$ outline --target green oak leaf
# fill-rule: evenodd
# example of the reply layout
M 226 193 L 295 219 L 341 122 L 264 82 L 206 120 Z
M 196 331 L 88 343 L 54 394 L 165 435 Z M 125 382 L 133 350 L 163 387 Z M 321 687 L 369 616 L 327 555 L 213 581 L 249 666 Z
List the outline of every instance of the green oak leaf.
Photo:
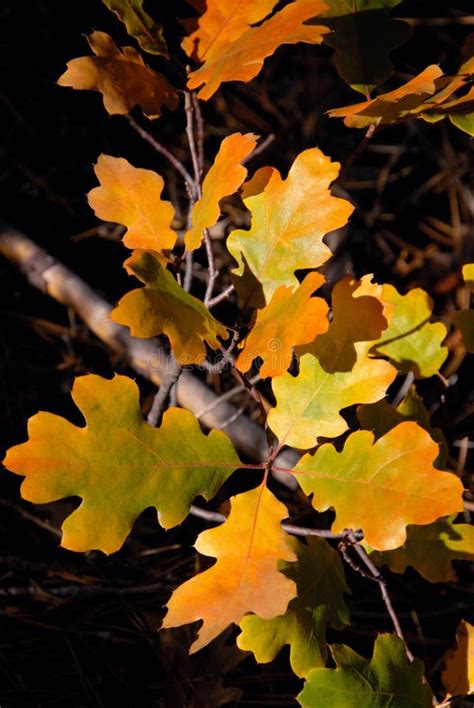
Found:
M 143 0 L 103 0 L 104 4 L 125 24 L 128 34 L 136 38 L 141 48 L 148 53 L 168 56 L 167 45 L 163 35 L 163 30 L 162 26 L 154 21 L 143 8 Z
M 330 649 L 337 667 L 336 669 L 316 668 L 311 671 L 302 691 L 297 698 L 303 708 L 428 708 L 432 705 L 432 694 L 427 684 L 423 683 L 423 663 L 417 658 L 409 665 L 402 640 L 392 634 L 380 634 L 375 641 L 373 656 L 370 660 L 364 658 L 345 645 L 332 645 Z
M 240 649 L 252 651 L 258 663 L 266 663 L 273 660 L 286 643 L 290 645 L 290 661 L 293 671 L 299 676 L 306 676 L 311 668 L 325 665 L 327 658 L 326 627 L 329 623 L 333 628 L 340 629 L 347 625 L 349 621 L 348 610 L 343 598 L 344 593 L 351 593 L 345 580 L 342 564 L 339 554 L 323 539 L 309 536 L 307 546 L 296 540 L 292 541 L 298 558 L 296 563 L 281 562 L 279 568 L 282 573 L 296 583 L 298 596 L 291 601 L 285 614 L 269 620 L 262 619 L 254 614 L 246 615 L 240 625 L 242 632 L 236 640 Z

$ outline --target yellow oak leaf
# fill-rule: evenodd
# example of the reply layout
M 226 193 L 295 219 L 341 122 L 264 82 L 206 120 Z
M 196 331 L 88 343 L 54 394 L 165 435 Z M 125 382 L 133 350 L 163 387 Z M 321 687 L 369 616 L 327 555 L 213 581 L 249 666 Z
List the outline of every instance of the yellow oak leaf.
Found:
M 389 386 L 397 375 L 396 369 L 386 361 L 370 359 L 367 355 L 368 348 L 366 343 L 355 343 L 356 361 L 351 370 L 330 372 L 326 371 L 317 357 L 311 354 L 304 354 L 300 360 L 300 369 L 297 377 L 287 373 L 274 379 L 271 384 L 277 402 L 268 415 L 268 425 L 278 438 L 280 445 L 287 445 L 302 449 L 314 448 L 320 438 L 336 438 L 348 429 L 347 421 L 339 414 L 341 410 L 357 403 L 368 403 L 377 401 L 384 397 Z
M 332 529 L 338 534 L 346 528 L 353 529 L 362 528 L 367 543 L 375 550 L 386 551 L 398 548 L 405 543 L 407 537 L 406 526 L 413 524 L 429 524 L 441 517 L 463 510 L 463 487 L 459 479 L 452 473 L 441 471 L 432 466 L 440 449 L 426 431 L 414 422 L 408 421 L 400 424 L 374 442 L 374 434 L 363 429 L 348 436 L 341 453 L 329 442 L 318 448 L 314 455 L 305 454 L 294 468 L 295 477 L 306 494 L 313 494 L 312 501 L 314 507 L 321 512 L 333 506 L 337 515 Z
M 122 241 L 128 248 L 152 250 L 160 254 L 172 250 L 176 242 L 176 232 L 170 227 L 176 212 L 171 202 L 161 199 L 164 182 L 161 176 L 151 170 L 133 167 L 126 159 L 101 154 L 95 166 L 95 173 L 101 185 L 89 191 L 88 198 L 89 204 L 99 218 L 125 225 L 128 229 Z M 160 260 L 166 260 L 165 255 L 160 255 Z
M 449 696 L 458 696 L 470 694 L 474 692 L 474 626 L 463 619 L 456 630 L 456 648 L 447 652 L 444 659 L 446 668 L 442 673 L 442 682 Z
M 457 579 L 452 564 L 454 560 L 474 561 L 474 527 L 469 524 L 454 524 L 454 516 L 440 519 L 428 525 L 411 525 L 407 527 L 407 539 L 402 547 L 384 552 L 375 551 L 370 554 L 373 561 L 378 565 L 387 565 L 391 571 L 403 574 L 408 566 L 412 567 L 427 580 L 432 583 L 453 581 Z
M 28 424 L 29 440 L 10 449 L 4 461 L 5 466 L 14 473 L 26 476 L 21 488 L 23 499 L 41 504 L 73 496 L 82 498 L 82 504 L 71 513 L 63 524 L 62 546 L 75 551 L 98 549 L 110 554 L 121 547 L 140 513 L 151 506 L 156 508 L 160 525 L 169 528 L 181 523 L 188 514 L 190 505 L 197 495 L 211 499 L 223 483 L 241 463 L 230 441 L 223 432 L 213 431 L 207 436 L 202 433 L 198 421 L 190 412 L 172 407 L 164 413 L 160 429 L 153 428 L 144 421 L 140 410 L 138 386 L 130 378 L 116 375 L 111 381 L 94 374 L 76 378 L 72 391 L 72 398 L 83 415 L 86 425 L 81 428 L 56 415 L 42 411 L 31 418 Z
M 124 264 L 128 272 L 136 276 L 146 286 L 133 290 L 125 295 L 110 315 L 115 322 L 129 327 L 132 335 L 143 338 L 150 338 L 164 333 L 168 337 L 177 363 L 181 366 L 201 363 L 206 357 L 205 341 L 213 349 L 218 349 L 221 345 L 219 338 L 227 339 L 228 333 L 227 328 L 215 319 L 201 301 L 189 294 L 180 286 L 172 275 L 150 251 L 135 251 Z
M 299 0 L 288 5 L 257 27 L 250 27 L 248 21 L 255 22 L 255 18 L 263 19 L 276 2 L 258 3 L 258 9 L 248 11 L 250 4 L 257 5 L 253 0 L 233 1 L 208 0 L 207 9 L 197 30 L 187 40 L 184 45 L 187 50 L 204 62 L 201 67 L 189 74 L 188 88 L 192 90 L 202 86 L 198 93 L 199 98 L 207 100 L 216 92 L 221 83 L 228 81 L 241 81 L 248 82 L 258 74 L 266 58 L 274 53 L 280 45 L 300 43 L 320 44 L 324 35 L 330 31 L 327 27 L 303 24 L 308 20 L 321 14 L 326 6 L 322 0 Z M 206 17 L 208 12 L 210 17 L 208 22 Z M 220 5 L 217 11 L 214 5 Z M 201 38 L 201 25 L 203 29 Z
M 250 133 L 243 135 L 238 132 L 223 139 L 213 164 L 206 175 L 202 187 L 202 197 L 193 205 L 191 220 L 191 226 L 185 236 L 185 245 L 187 250 L 194 250 L 201 245 L 204 230 L 211 227 L 217 222 L 220 212 L 219 203 L 222 198 L 236 192 L 244 181 L 248 171 L 241 163 L 252 152 L 256 145 L 257 136 Z
M 293 288 L 299 284 L 293 272 L 299 269 L 317 268 L 331 257 L 331 252 L 323 241 L 327 233 L 346 224 L 353 210 L 352 205 L 346 200 L 332 196 L 329 189 L 331 183 L 338 177 L 340 163 L 334 163 L 316 147 L 304 151 L 297 156 L 285 181 L 274 167 L 260 169 L 244 189 L 244 203 L 251 213 L 252 223 L 250 230 L 233 230 L 226 241 L 228 249 L 239 265 L 233 272 L 233 280 L 243 302 L 261 307 L 269 302 L 279 286 L 284 285 Z
M 285 612 L 288 604 L 296 595 L 296 583 L 279 571 L 279 561 L 294 561 L 296 557 L 290 537 L 282 529 L 281 522 L 288 514 L 287 509 L 264 486 L 233 497 L 229 519 L 219 527 L 205 531 L 199 535 L 195 547 L 201 554 L 217 558 L 217 563 L 207 570 L 195 576 L 176 589 L 167 605 L 168 611 L 162 626 L 168 628 L 203 620 L 197 639 L 192 646 L 191 653 L 200 650 L 232 623 L 238 624 L 247 612 L 253 612 L 263 619 L 271 619 Z
M 309 273 L 296 291 L 283 285 L 278 288 L 267 306 L 257 311 L 255 323 L 246 339 L 236 364 L 237 368 L 244 372 L 249 370 L 254 359 L 259 357 L 264 360 L 260 370 L 260 377 L 277 376 L 283 374 L 291 364 L 294 346 L 308 342 L 327 330 L 329 323 L 327 318 L 328 306 L 322 298 L 311 298 L 312 293 L 324 283 L 324 277 L 318 273 Z
M 442 322 L 430 323 L 434 303 L 429 295 L 421 288 L 417 288 L 410 291 L 405 295 L 401 295 L 392 285 L 387 284 L 383 285 L 383 299 L 394 307 L 389 325 L 379 340 L 374 343 L 373 349 L 379 355 L 388 356 L 401 373 L 406 373 L 410 371 L 418 378 L 429 377 L 437 373 L 448 355 L 448 348 L 441 345 L 447 334 L 447 327 Z
M 103 94 L 104 106 L 109 114 L 128 114 L 137 104 L 149 118 L 158 118 L 164 105 L 172 111 L 178 106 L 178 94 L 165 77 L 146 66 L 140 54 L 135 48 L 126 46 L 119 49 L 110 36 L 102 32 L 94 32 L 86 38 L 95 56 L 87 56 L 73 59 L 68 62 L 66 71 L 58 80 L 58 85 L 83 90 L 96 90 Z

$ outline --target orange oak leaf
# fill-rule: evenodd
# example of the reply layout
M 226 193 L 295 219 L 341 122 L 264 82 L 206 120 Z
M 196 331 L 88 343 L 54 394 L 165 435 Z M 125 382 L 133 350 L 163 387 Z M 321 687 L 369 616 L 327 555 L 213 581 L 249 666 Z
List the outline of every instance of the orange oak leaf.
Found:
M 87 375 L 75 379 L 71 396 L 83 415 L 86 425 L 79 427 L 56 415 L 42 411 L 31 418 L 28 424 L 29 440 L 10 449 L 4 461 L 5 466 L 14 473 L 26 476 L 21 488 L 23 499 L 40 504 L 74 496 L 83 498 L 81 505 L 70 514 L 63 525 L 62 546 L 75 551 L 98 549 L 110 554 L 121 547 L 139 514 L 149 507 L 156 507 L 160 524 L 168 529 L 184 521 L 194 497 L 201 495 L 208 499 L 212 498 L 219 488 L 241 463 L 228 437 L 218 430 L 204 436 L 197 420 L 189 411 L 171 407 L 164 414 L 160 428 L 153 428 L 144 421 L 140 409 L 138 386 L 131 378 L 116 375 L 111 381 L 95 375 Z
M 221 199 L 236 192 L 244 181 L 248 171 L 241 163 L 252 152 L 256 145 L 257 136 L 250 133 L 243 135 L 238 132 L 223 139 L 213 164 L 210 168 L 203 182 L 202 189 L 202 197 L 193 205 L 191 220 L 191 226 L 185 236 L 185 245 L 187 250 L 194 250 L 201 245 L 204 230 L 211 227 L 217 222 L 220 213 L 219 204 Z
M 449 696 L 458 696 L 472 694 L 474 691 L 474 626 L 463 619 L 456 630 L 456 648 L 448 651 L 445 656 L 445 669 L 442 673 L 442 682 Z
M 208 0 L 207 9 L 200 22 L 198 28 L 185 42 L 185 48 L 204 62 L 202 66 L 189 74 L 188 89 L 196 89 L 202 86 L 198 93 L 199 99 L 208 100 L 224 81 L 241 81 L 248 82 L 258 74 L 266 58 L 274 53 L 280 45 L 300 43 L 320 44 L 324 35 L 330 31 L 327 27 L 303 24 L 308 20 L 321 14 L 326 7 L 322 0 L 300 0 L 291 3 L 257 27 L 250 27 L 248 23 L 264 18 L 275 4 L 267 2 L 257 4 L 254 0 L 233 1 L 224 3 L 219 0 Z M 250 4 L 259 7 L 249 11 Z M 209 12 L 209 22 L 206 16 Z
M 175 212 L 171 202 L 161 199 L 164 182 L 161 176 L 151 170 L 133 167 L 126 159 L 101 154 L 94 169 L 100 185 L 89 192 L 88 197 L 89 204 L 99 218 L 123 224 L 128 228 L 123 240 L 126 247 L 133 249 L 145 249 L 152 250 L 160 254 L 164 251 L 171 251 L 176 243 L 176 233 L 171 227 Z
M 244 203 L 251 213 L 252 221 L 250 230 L 233 230 L 226 241 L 228 249 L 239 265 L 233 272 L 233 281 L 243 301 L 260 307 L 269 302 L 279 286 L 284 285 L 293 288 L 299 284 L 293 272 L 299 269 L 317 268 L 331 257 L 331 251 L 322 240 L 327 233 L 346 224 L 353 210 L 352 205 L 346 200 L 332 196 L 329 187 L 339 174 L 340 163 L 333 162 L 316 147 L 304 151 L 297 156 L 285 181 L 276 168 L 262 168 L 244 187 Z
M 463 487 L 459 479 L 452 473 L 440 471 L 432 466 L 440 450 L 428 433 L 414 422 L 408 421 L 400 424 L 374 442 L 374 435 L 368 431 L 358 431 L 349 436 L 340 452 L 330 443 L 320 446 L 314 455 L 306 454 L 297 464 L 294 471 L 297 480 L 306 494 L 313 494 L 312 503 L 321 512 L 333 506 L 337 515 L 332 529 L 337 533 L 347 528 L 362 528 L 367 542 L 373 549 L 383 551 L 391 550 L 404 545 L 407 536 L 406 527 L 412 524 L 429 524 L 439 518 L 463 510 Z
M 246 372 L 251 368 L 253 360 L 260 356 L 264 361 L 260 369 L 260 376 L 265 377 L 282 375 L 291 364 L 294 346 L 308 342 L 327 330 L 329 323 L 327 318 L 328 306 L 322 298 L 311 298 L 312 293 L 324 283 L 324 277 L 318 273 L 309 273 L 299 287 L 293 292 L 291 288 L 282 285 L 276 291 L 269 305 L 257 312 L 255 323 L 245 341 L 236 365 L 239 370 Z
M 282 529 L 280 521 L 288 515 L 287 509 L 264 486 L 233 497 L 229 519 L 219 527 L 205 531 L 199 535 L 195 547 L 201 554 L 218 558 L 215 565 L 187 581 L 175 590 L 168 604 L 168 611 L 162 626 L 168 628 L 203 620 L 198 637 L 192 646 L 191 653 L 196 652 L 215 638 L 231 623 L 238 624 L 246 613 L 253 612 L 263 619 L 271 619 L 286 612 L 288 604 L 296 595 L 296 583 L 278 570 L 278 561 L 295 561 L 296 557 L 290 537 Z
M 135 251 L 124 264 L 128 272 L 136 276 L 146 286 L 133 290 L 125 295 L 110 315 L 115 322 L 129 327 L 133 336 L 148 338 L 164 333 L 169 339 L 175 358 L 180 366 L 202 363 L 206 356 L 205 341 L 212 349 L 218 349 L 221 345 L 219 337 L 225 339 L 228 335 L 226 327 L 216 320 L 202 302 L 188 293 L 180 286 L 172 275 L 150 251 Z
M 458 74 L 452 77 L 444 75 L 438 65 L 431 65 L 405 84 L 394 90 L 380 95 L 373 99 L 352 105 L 329 110 L 330 117 L 343 118 L 346 126 L 356 128 L 366 128 L 371 125 L 384 125 L 410 118 L 419 118 L 432 122 L 439 120 L 446 116 L 450 117 L 453 124 L 471 134 L 474 108 L 474 91 L 470 91 L 464 96 L 452 98 L 454 93 L 465 86 L 474 73 L 474 58 L 471 58 L 460 67 Z
M 379 338 L 382 333 L 388 326 L 394 308 L 383 299 L 383 286 L 372 282 L 372 275 L 365 275 L 359 281 L 347 276 L 336 283 L 332 292 L 332 321 L 326 334 L 318 337 L 308 345 L 296 347 L 297 354 L 311 353 L 317 356 L 326 371 L 333 373 L 337 371 L 350 371 L 356 362 L 357 354 L 355 346 L 356 342 L 371 342 Z
M 108 34 L 101 32 L 94 32 L 86 38 L 95 56 L 87 56 L 74 59 L 68 62 L 66 71 L 58 80 L 58 85 L 83 90 L 96 90 L 103 94 L 104 105 L 109 114 L 128 114 L 137 104 L 149 118 L 158 118 L 164 105 L 172 111 L 178 106 L 178 94 L 165 77 L 146 66 L 140 54 L 135 48 L 127 46 L 119 48 Z

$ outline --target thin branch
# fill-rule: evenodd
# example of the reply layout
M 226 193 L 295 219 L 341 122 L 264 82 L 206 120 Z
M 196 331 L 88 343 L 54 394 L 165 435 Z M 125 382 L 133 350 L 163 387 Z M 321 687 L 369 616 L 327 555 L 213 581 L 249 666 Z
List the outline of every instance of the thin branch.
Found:
M 237 394 L 246 390 L 246 387 L 243 385 L 239 385 L 232 388 L 228 391 L 221 395 L 211 404 L 202 410 L 195 413 L 196 418 L 200 418 L 207 413 L 218 407 L 222 402 L 229 400 Z M 260 376 L 257 375 L 250 379 L 252 386 L 260 380 Z
M 260 144 L 256 146 L 254 150 L 241 161 L 241 164 L 244 165 L 262 153 L 273 143 L 275 139 L 275 134 L 271 133 Z
M 131 127 L 139 134 L 141 138 L 148 142 L 154 149 L 168 159 L 172 166 L 179 172 L 190 189 L 194 190 L 194 181 L 190 174 L 184 166 L 181 161 L 177 158 L 134 120 L 132 116 L 128 115 L 125 117 Z
M 207 305 L 209 309 L 213 307 L 219 303 L 227 299 L 235 290 L 234 285 L 230 285 L 223 291 L 218 295 L 208 300 Z
M 61 538 L 62 534 L 60 530 L 48 522 L 40 518 L 23 508 L 6 499 L 0 498 L 0 504 L 13 510 L 25 519 L 48 532 L 56 538 Z
M 362 140 L 353 152 L 346 161 L 344 165 L 341 173 L 341 177 L 345 175 L 346 171 L 365 150 L 370 142 L 375 132 L 376 127 L 374 123 L 368 127 L 368 128 Z
M 166 377 L 161 384 L 154 398 L 152 406 L 148 414 L 147 421 L 152 427 L 156 427 L 160 424 L 167 400 L 173 387 L 176 383 L 182 371 L 181 367 L 176 362 L 173 356 L 173 363 Z
M 204 123 L 199 101 L 195 94 L 192 92 L 192 103 L 196 122 L 197 144 L 197 150 L 199 169 L 200 170 L 199 175 L 201 177 L 204 166 Z
M 413 661 L 414 657 L 409 648 L 406 641 L 400 624 L 387 589 L 385 578 L 369 557 L 365 550 L 358 541 L 353 531 L 346 532 L 346 541 L 341 545 L 350 545 L 354 550 L 364 565 L 368 572 L 362 574 L 374 581 L 378 583 L 380 591 L 388 613 L 392 621 L 397 636 L 401 639 L 404 644 L 406 654 L 409 660 Z M 357 568 L 360 572 L 361 569 Z
M 405 378 L 399 390 L 394 397 L 391 403 L 391 405 L 395 408 L 400 404 L 407 394 L 410 388 L 413 383 L 415 378 L 413 373 L 411 371 L 407 373 Z
M 183 283 L 183 288 L 186 292 L 190 292 L 193 276 L 193 251 L 187 251 L 185 257 L 185 271 Z

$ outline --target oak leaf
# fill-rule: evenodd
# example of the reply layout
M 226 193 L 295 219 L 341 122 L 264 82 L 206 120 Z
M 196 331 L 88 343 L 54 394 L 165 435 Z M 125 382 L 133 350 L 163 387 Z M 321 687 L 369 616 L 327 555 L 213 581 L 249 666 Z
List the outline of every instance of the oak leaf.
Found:
M 320 44 L 328 28 L 320 26 L 309 26 L 304 23 L 311 18 L 320 15 L 325 6 L 323 0 L 299 0 L 288 5 L 257 27 L 250 27 L 247 21 L 255 22 L 256 18 L 263 19 L 276 2 L 258 3 L 259 7 L 253 10 L 249 10 L 250 4 L 257 5 L 254 0 L 232 1 L 224 4 L 219 0 L 209 0 L 206 11 L 201 20 L 204 29 L 201 39 L 200 26 L 183 45 L 203 62 L 201 67 L 190 73 L 188 80 L 188 88 L 192 90 L 200 88 L 198 95 L 203 100 L 209 99 L 217 90 L 221 83 L 228 81 L 241 81 L 248 82 L 258 74 L 266 58 L 274 53 L 280 45 L 302 42 L 313 44 Z M 208 12 L 211 20 L 205 18 Z M 217 12 L 215 5 L 219 5 Z
M 404 400 L 395 408 L 386 401 L 382 400 L 372 404 L 364 404 L 358 407 L 357 416 L 362 428 L 373 432 L 377 439 L 400 423 L 409 420 L 417 423 L 430 434 L 433 439 L 439 444 L 439 454 L 435 461 L 435 467 L 442 469 L 446 466 L 449 452 L 446 440 L 441 430 L 432 426 L 430 420 L 430 415 L 421 397 L 417 392 L 414 386 L 411 386 Z
M 464 346 L 469 353 L 474 353 L 474 309 L 466 309 L 454 312 L 452 317 L 455 324 L 462 334 Z M 471 291 L 474 292 L 474 264 L 465 264 L 462 269 L 464 281 Z
M 170 227 L 176 212 L 171 202 L 161 199 L 164 183 L 162 177 L 153 171 L 134 167 L 125 159 L 101 154 L 94 169 L 100 185 L 89 192 L 88 197 L 89 204 L 99 218 L 123 224 L 128 228 L 123 240 L 126 247 L 133 249 L 146 249 L 158 252 L 160 260 L 166 260 L 166 252 L 171 251 L 176 244 L 176 232 Z
M 329 443 L 318 448 L 314 455 L 305 454 L 293 469 L 296 479 L 306 494 L 313 494 L 312 504 L 321 512 L 333 506 L 337 515 L 333 527 L 336 534 L 346 528 L 353 529 L 362 528 L 367 542 L 373 549 L 385 551 L 401 547 L 406 541 L 406 526 L 412 524 L 429 524 L 439 518 L 463 510 L 463 486 L 454 474 L 435 469 L 432 465 L 438 454 L 438 446 L 424 430 L 414 422 L 408 421 L 400 424 L 374 442 L 374 435 L 368 431 L 356 431 L 348 437 L 341 452 Z
M 202 187 L 202 196 L 193 206 L 191 217 L 191 226 L 185 234 L 185 245 L 187 250 L 194 250 L 201 245 L 204 230 L 211 227 L 217 222 L 220 212 L 219 203 L 222 198 L 230 195 L 237 191 L 244 181 L 248 171 L 241 163 L 252 152 L 256 145 L 256 136 L 250 133 L 243 135 L 238 132 L 225 138 L 222 142 L 213 164 L 206 175 Z
M 58 80 L 58 85 L 83 90 L 96 90 L 103 94 L 104 105 L 109 114 L 128 114 L 137 104 L 149 118 L 158 118 L 164 105 L 172 111 L 178 106 L 178 94 L 165 77 L 146 66 L 136 48 L 126 46 L 119 49 L 110 36 L 102 32 L 94 32 L 86 38 L 95 56 L 87 56 L 74 59 L 68 62 L 66 71 Z
M 389 708 L 430 708 L 433 698 L 428 685 L 423 682 L 424 667 L 422 661 L 416 658 L 409 664 L 403 641 L 394 635 L 381 633 L 375 640 L 373 656 L 369 661 L 344 645 L 331 645 L 330 649 L 337 669 L 317 668 L 311 671 L 302 691 L 297 699 L 304 708 Z
M 347 2 L 347 0 L 325 0 L 328 8 L 317 21 L 327 25 L 333 31 L 324 37 L 325 44 L 335 49 L 334 60 L 337 69 L 342 78 L 355 90 L 365 94 L 369 93 L 378 84 L 385 80 L 392 73 L 393 67 L 389 57 L 392 50 L 409 39 L 411 32 L 408 24 L 400 20 L 391 17 L 390 12 L 402 0 L 359 0 L 355 2 Z
M 452 560 L 474 561 L 474 527 L 468 524 L 454 524 L 455 515 L 423 526 L 413 525 L 407 526 L 407 538 L 405 544 L 401 547 L 393 550 L 382 552 L 375 551 L 370 554 L 373 561 L 378 565 L 386 565 L 394 572 L 403 574 L 408 566 L 412 567 L 427 580 L 433 583 L 455 581 L 456 575 L 452 566 Z
M 118 305 L 109 316 L 116 322 L 129 327 L 132 335 L 143 338 L 150 338 L 164 333 L 168 337 L 176 360 L 180 366 L 202 363 L 206 356 L 205 342 L 213 349 L 218 349 L 221 345 L 219 338 L 227 339 L 228 333 L 226 327 L 216 320 L 202 302 L 188 293 L 180 286 L 172 275 L 150 251 L 134 251 L 125 264 L 127 271 L 139 279 L 146 286 L 131 291 L 121 298 Z
M 46 503 L 73 496 L 82 497 L 82 504 L 70 514 L 63 525 L 62 546 L 75 551 L 98 549 L 110 554 L 121 547 L 139 514 L 149 506 L 157 509 L 159 523 L 167 529 L 178 524 L 188 515 L 190 505 L 196 496 L 201 495 L 208 499 L 212 498 L 223 483 L 241 463 L 227 435 L 219 431 L 203 434 L 197 420 L 190 412 L 175 407 L 165 411 L 160 429 L 153 428 L 143 420 L 140 409 L 138 387 L 131 378 L 116 375 L 111 381 L 95 375 L 86 375 L 75 380 L 71 396 L 85 418 L 86 427 L 78 427 L 58 415 L 41 412 L 31 418 L 28 425 L 29 440 L 10 449 L 4 461 L 5 466 L 13 472 L 26 477 L 21 488 L 22 498 L 35 503 Z
M 329 623 L 334 629 L 341 629 L 349 623 L 349 613 L 343 597 L 345 593 L 351 593 L 346 583 L 339 553 L 331 548 L 324 539 L 309 537 L 306 546 L 295 539 L 294 544 L 298 559 L 296 563 L 281 563 L 279 569 L 287 577 L 295 581 L 298 595 L 291 601 L 285 614 L 272 619 L 264 619 L 252 614 L 245 616 L 240 625 L 242 632 L 236 640 L 240 649 L 252 651 L 258 663 L 266 663 L 273 660 L 286 643 L 290 645 L 290 661 L 293 671 L 299 676 L 306 676 L 311 668 L 325 665 L 327 660 L 326 627 Z
M 144 0 L 103 0 L 106 6 L 125 24 L 128 34 L 136 38 L 141 48 L 149 53 L 167 56 L 168 52 L 166 42 L 163 35 L 163 30 L 162 26 L 153 20 L 144 9 L 143 4 Z
M 355 343 L 355 348 L 357 359 L 351 370 L 331 373 L 325 370 L 318 359 L 312 353 L 301 356 L 299 373 L 296 377 L 288 373 L 273 380 L 272 387 L 277 403 L 268 413 L 268 425 L 278 438 L 280 444 L 288 445 L 302 449 L 308 449 L 315 446 L 319 438 L 336 438 L 348 429 L 347 421 L 339 414 L 341 410 L 357 403 L 364 403 L 374 402 L 384 397 L 389 386 L 396 376 L 396 370 L 387 362 L 380 360 L 371 360 L 367 355 L 367 345 L 363 343 Z
M 442 682 L 449 696 L 457 696 L 470 694 L 474 693 L 474 626 L 463 619 L 456 630 L 456 640 L 457 644 L 456 648 L 448 651 L 444 658 L 446 668 L 442 673 Z
M 421 378 L 429 377 L 437 373 L 448 355 L 448 349 L 442 346 L 442 342 L 447 336 L 447 327 L 441 322 L 431 323 L 433 303 L 429 295 L 421 288 L 417 288 L 410 291 L 405 295 L 401 295 L 392 285 L 387 284 L 383 285 L 383 300 L 393 305 L 393 310 L 389 325 L 379 340 L 374 343 L 374 351 L 379 355 L 386 355 L 402 373 L 412 372 L 416 377 Z
M 307 345 L 296 347 L 297 354 L 311 353 L 317 356 L 325 370 L 332 373 L 352 370 L 357 360 L 357 354 L 355 344 L 359 342 L 371 342 L 379 338 L 382 333 L 387 327 L 394 308 L 382 299 L 383 287 L 372 282 L 372 275 L 365 275 L 359 281 L 347 276 L 338 281 L 332 291 L 331 299 L 332 303 L 332 319 L 327 332 L 321 336 L 317 336 L 314 341 Z
M 293 347 L 312 341 L 316 336 L 326 331 L 329 325 L 327 317 L 328 307 L 323 298 L 311 298 L 312 293 L 324 283 L 324 277 L 317 272 L 308 274 L 300 286 L 295 291 L 283 285 L 276 290 L 270 303 L 265 307 L 257 311 L 255 323 L 246 339 L 236 364 L 237 368 L 244 372 L 249 370 L 254 359 L 260 357 L 263 361 L 260 371 L 260 377 L 277 376 L 283 374 L 290 366 L 293 354 Z
M 453 94 L 466 86 L 474 73 L 474 58 L 471 58 L 460 67 L 458 74 L 452 77 L 444 75 L 438 65 L 431 65 L 405 84 L 394 90 L 361 103 L 329 110 L 330 117 L 343 118 L 346 126 L 356 128 L 366 128 L 371 125 L 378 126 L 418 117 L 432 123 L 448 116 L 453 124 L 471 134 L 474 129 L 474 93 L 472 89 L 465 95 L 452 98 Z
M 191 652 L 197 651 L 206 645 L 232 623 L 238 624 L 247 612 L 254 612 L 264 619 L 270 619 L 285 612 L 289 602 L 296 594 L 295 582 L 278 571 L 280 561 L 295 561 L 295 555 L 290 538 L 281 528 L 281 521 L 288 513 L 285 507 L 264 486 L 233 497 L 229 519 L 220 526 L 199 534 L 195 547 L 201 554 L 217 558 L 216 564 L 207 570 L 193 577 L 175 590 L 168 604 L 168 611 L 163 623 L 164 629 L 203 620 L 197 639 L 192 646 Z
M 285 181 L 276 168 L 262 168 L 244 187 L 244 203 L 251 213 L 252 221 L 250 230 L 233 230 L 226 241 L 228 249 L 239 265 L 233 272 L 233 281 L 243 301 L 260 307 L 269 302 L 279 286 L 284 285 L 293 288 L 299 284 L 293 272 L 299 269 L 317 268 L 331 257 L 331 252 L 323 241 L 327 233 L 346 224 L 353 210 L 352 205 L 346 200 L 332 196 L 328 188 L 339 174 L 339 163 L 334 163 L 316 147 L 304 151 L 297 156 Z

